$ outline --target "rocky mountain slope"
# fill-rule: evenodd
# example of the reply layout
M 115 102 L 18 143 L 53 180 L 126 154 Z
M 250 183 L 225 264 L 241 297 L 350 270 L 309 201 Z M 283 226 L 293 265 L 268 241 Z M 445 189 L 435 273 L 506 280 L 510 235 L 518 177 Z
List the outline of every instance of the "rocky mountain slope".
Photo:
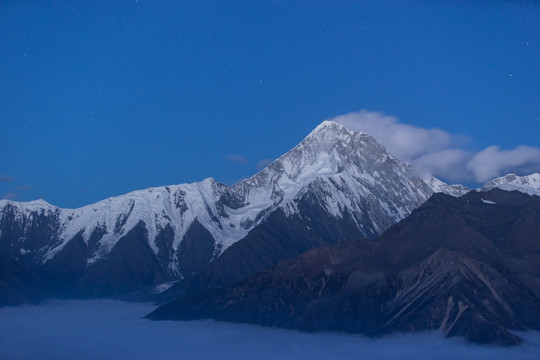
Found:
M 365 239 L 312 250 L 296 258 L 284 261 L 265 272 L 255 275 L 226 288 L 187 294 L 149 314 L 150 319 L 191 319 L 214 318 L 219 320 L 251 323 L 308 330 L 335 330 L 377 335 L 398 331 L 420 331 L 438 329 L 448 336 L 463 336 L 475 343 L 518 344 L 521 340 L 508 329 L 540 329 L 540 197 L 494 189 L 487 192 L 471 192 L 459 198 L 437 193 L 404 220 L 390 228 L 376 240 Z

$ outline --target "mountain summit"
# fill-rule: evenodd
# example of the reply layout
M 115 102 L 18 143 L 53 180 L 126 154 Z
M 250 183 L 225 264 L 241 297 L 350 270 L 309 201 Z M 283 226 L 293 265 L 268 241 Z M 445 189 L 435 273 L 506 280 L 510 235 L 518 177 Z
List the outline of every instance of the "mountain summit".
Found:
M 374 222 L 374 233 L 381 231 L 406 215 L 433 193 L 432 185 L 412 180 L 409 166 L 400 162 L 395 158 L 368 133 L 350 131 L 338 123 L 331 121 L 324 121 L 311 132 L 301 143 L 252 177 L 233 186 L 232 190 L 246 198 L 258 194 L 258 200 L 265 198 L 267 204 L 280 206 L 290 215 L 298 212 L 297 205 L 298 201 L 307 192 L 313 189 L 323 193 L 328 212 L 337 217 L 348 211 L 357 213 L 361 212 L 357 205 L 373 196 L 377 197 L 370 208 L 373 213 L 373 206 L 378 207 L 377 212 L 384 212 L 391 220 L 387 223 L 383 220 Z M 346 191 L 345 198 L 340 198 L 332 195 Z

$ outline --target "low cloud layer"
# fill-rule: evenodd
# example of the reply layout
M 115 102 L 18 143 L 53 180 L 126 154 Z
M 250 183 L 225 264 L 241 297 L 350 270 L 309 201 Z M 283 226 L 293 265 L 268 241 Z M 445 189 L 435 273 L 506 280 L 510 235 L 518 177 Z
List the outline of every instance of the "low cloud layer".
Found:
M 466 143 L 467 139 L 461 135 L 452 134 L 436 128 L 428 129 L 400 123 L 396 117 L 386 115 L 379 112 L 364 111 L 346 114 L 331 119 L 343 125 L 351 130 L 368 132 L 389 150 L 398 159 L 412 163 L 418 173 L 428 173 L 451 182 L 476 182 L 480 183 L 510 173 L 526 174 L 540 171 L 540 148 L 521 146 L 507 151 L 496 146 L 490 146 L 478 152 L 471 152 L 464 149 L 462 145 Z
M 540 354 L 540 332 L 519 333 L 525 340 L 524 345 L 510 348 L 500 348 L 467 344 L 460 338 L 445 339 L 437 332 L 422 334 L 396 335 L 373 340 L 359 335 L 334 333 L 307 333 L 249 325 L 222 323 L 211 321 L 169 321 L 155 322 L 141 318 L 153 309 L 151 304 L 126 303 L 112 300 L 62 301 L 48 301 L 42 306 L 0 307 L 0 359 L 11 359 L 199 359 L 357 359 L 361 358 L 386 360 L 403 359 L 453 359 L 530 360 L 537 359 Z

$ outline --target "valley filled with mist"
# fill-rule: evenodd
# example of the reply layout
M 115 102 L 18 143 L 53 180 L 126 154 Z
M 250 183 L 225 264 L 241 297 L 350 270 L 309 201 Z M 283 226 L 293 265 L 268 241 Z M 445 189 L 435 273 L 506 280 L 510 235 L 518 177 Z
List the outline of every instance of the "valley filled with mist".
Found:
M 419 334 L 393 335 L 375 339 L 353 334 L 333 333 L 311 333 L 241 324 L 235 324 L 211 321 L 165 321 L 157 322 L 141 319 L 155 307 L 148 303 L 131 303 L 113 300 L 48 300 L 42 304 L 0 308 L 0 358 L 5 359 L 152 359 L 255 359 L 369 359 L 453 359 L 532 360 L 537 359 L 540 352 L 540 333 L 531 331 L 518 333 L 525 340 L 522 345 L 507 348 L 473 345 L 460 338 L 445 338 L 438 332 Z

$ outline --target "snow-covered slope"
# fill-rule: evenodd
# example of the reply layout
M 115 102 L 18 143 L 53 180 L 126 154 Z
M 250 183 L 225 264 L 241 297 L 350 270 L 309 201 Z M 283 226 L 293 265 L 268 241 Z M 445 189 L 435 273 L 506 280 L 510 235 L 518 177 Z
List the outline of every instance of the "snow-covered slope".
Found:
M 488 182 L 482 187 L 481 191 L 487 191 L 493 188 L 498 188 L 509 191 L 513 191 L 515 190 L 531 195 L 535 195 L 540 196 L 540 173 L 534 173 L 526 176 L 518 176 L 514 174 L 509 174 L 502 177 L 497 178 Z
M 440 191 L 460 196 L 465 188 L 451 187 L 431 177 L 422 179 L 412 178 L 409 165 L 401 163 L 391 155 L 367 133 L 350 131 L 338 123 L 326 120 L 315 129 L 297 146 L 252 177 L 232 186 L 226 186 L 210 178 L 198 183 L 150 188 L 107 199 L 78 209 L 60 209 L 41 200 L 25 203 L 0 200 L 0 249 L 9 256 L 24 258 L 27 263 L 44 264 L 54 258 L 74 239 L 82 239 L 88 252 L 84 260 L 88 267 L 106 260 L 119 241 L 138 225 L 143 225 L 146 233 L 146 242 L 153 253 L 169 271 L 172 278 L 181 278 L 182 259 L 186 258 L 186 248 L 200 256 L 203 262 L 209 262 L 242 238 L 279 208 L 288 216 L 312 217 L 298 206 L 310 203 L 320 205 L 328 216 L 337 219 L 352 218 L 361 236 L 375 236 L 406 216 L 435 192 Z M 206 246 L 213 247 L 210 254 L 202 256 L 197 248 L 197 239 L 201 237 L 200 231 L 208 231 L 214 243 Z M 190 233 L 198 229 L 196 235 Z

